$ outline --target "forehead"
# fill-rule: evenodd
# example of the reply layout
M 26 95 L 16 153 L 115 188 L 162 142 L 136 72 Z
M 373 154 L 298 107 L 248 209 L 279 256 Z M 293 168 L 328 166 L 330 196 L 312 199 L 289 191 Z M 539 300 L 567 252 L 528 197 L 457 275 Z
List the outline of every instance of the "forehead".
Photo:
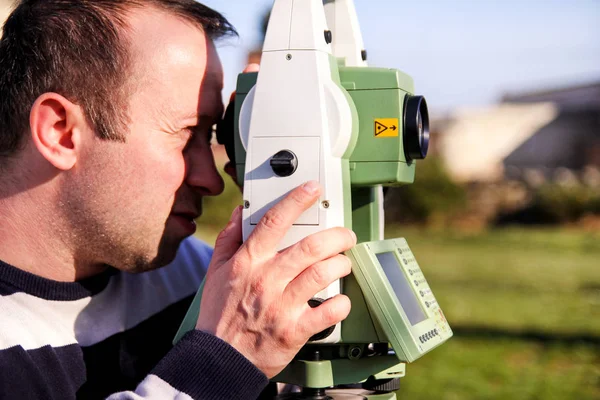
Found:
M 137 88 L 136 93 L 152 103 L 151 107 L 160 107 L 162 113 L 189 115 L 193 114 L 206 115 L 221 114 L 222 106 L 221 92 L 223 85 L 222 67 L 213 43 L 198 26 L 177 16 L 149 7 L 133 11 L 129 17 L 130 33 L 130 41 L 134 78 Z

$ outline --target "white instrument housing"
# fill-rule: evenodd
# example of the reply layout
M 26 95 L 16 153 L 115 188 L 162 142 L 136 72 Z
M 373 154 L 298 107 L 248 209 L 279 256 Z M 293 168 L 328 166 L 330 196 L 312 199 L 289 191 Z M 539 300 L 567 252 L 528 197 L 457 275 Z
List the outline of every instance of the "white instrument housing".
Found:
M 318 181 L 323 189 L 319 201 L 300 216 L 279 245 L 279 250 L 295 244 L 307 236 L 329 228 L 345 226 L 342 157 L 350 144 L 352 133 L 352 110 L 345 95 L 332 76 L 332 63 L 336 62 L 330 45 L 326 40 L 328 28 L 322 0 L 276 0 L 271 14 L 262 55 L 260 72 L 255 86 L 248 95 L 242 106 L 239 121 L 241 139 L 246 151 L 246 158 L 243 199 L 246 206 L 243 212 L 243 239 L 247 239 L 264 214 L 292 190 L 310 180 Z M 278 177 L 270 166 L 270 159 L 281 150 L 291 151 L 297 158 L 297 169 L 291 176 Z M 340 281 L 336 281 L 323 291 L 315 293 L 315 297 L 325 300 L 341 293 Z M 333 343 L 340 341 L 340 328 L 339 323 L 332 334 L 318 342 Z

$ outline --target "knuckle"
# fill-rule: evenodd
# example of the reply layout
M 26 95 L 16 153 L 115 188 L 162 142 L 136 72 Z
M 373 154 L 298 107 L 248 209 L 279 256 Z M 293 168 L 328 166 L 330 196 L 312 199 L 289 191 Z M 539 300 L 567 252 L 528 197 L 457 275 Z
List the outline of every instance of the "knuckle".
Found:
M 231 262 L 231 275 L 234 277 L 239 277 L 243 274 L 245 269 L 247 269 L 247 264 L 243 261 L 241 257 L 233 257 L 230 262 Z
M 230 234 L 228 229 L 226 228 L 221 231 L 220 232 L 217 237 L 215 243 L 218 243 L 222 241 L 228 237 L 229 235 Z
M 244 244 L 242 248 L 243 252 L 248 260 L 248 264 L 252 264 L 251 263 L 254 259 L 259 258 L 263 250 L 262 250 L 260 245 L 260 241 L 256 240 L 249 240 L 244 243 Z
M 295 325 L 290 324 L 286 324 L 281 330 L 278 336 L 277 340 L 279 345 L 283 348 L 290 348 L 295 346 L 297 333 Z
M 255 281 L 250 285 L 252 294 L 254 298 L 258 298 L 263 297 L 267 290 L 267 286 L 264 280 L 260 279 Z
M 329 269 L 327 267 L 325 263 L 319 263 L 311 267 L 311 279 L 317 286 L 322 287 L 328 285 L 330 280 L 330 277 L 328 273 Z
M 262 226 L 268 230 L 275 230 L 279 228 L 283 225 L 285 220 L 283 215 L 278 209 L 272 208 L 267 212 L 259 222 Z
M 306 204 L 306 202 L 310 199 L 307 195 L 305 191 L 300 189 L 295 189 L 297 190 L 294 190 L 290 193 L 289 198 L 296 206 L 300 207 L 304 207 Z
M 302 240 L 300 244 L 302 253 L 306 254 L 307 256 L 314 257 L 318 257 L 322 253 L 323 249 L 323 241 L 317 239 L 313 235 Z

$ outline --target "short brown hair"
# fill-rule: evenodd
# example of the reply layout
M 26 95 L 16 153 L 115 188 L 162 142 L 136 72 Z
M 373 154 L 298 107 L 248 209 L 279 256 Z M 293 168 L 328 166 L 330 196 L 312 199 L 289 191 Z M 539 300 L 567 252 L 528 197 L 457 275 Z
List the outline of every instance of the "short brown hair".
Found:
M 126 86 L 130 66 L 127 40 L 122 33 L 126 25 L 126 14 L 130 9 L 152 6 L 183 18 L 199 26 L 209 38 L 215 40 L 224 36 L 237 34 L 231 24 L 219 13 L 193 0 L 20 0 L 5 23 L 0 44 L 0 167 L 3 158 L 13 156 L 25 142 L 24 137 L 29 128 L 29 115 L 31 106 L 40 95 L 47 92 L 57 92 L 82 107 L 88 121 L 100 138 L 112 140 L 125 140 L 124 127 L 127 121 L 127 102 L 129 95 Z

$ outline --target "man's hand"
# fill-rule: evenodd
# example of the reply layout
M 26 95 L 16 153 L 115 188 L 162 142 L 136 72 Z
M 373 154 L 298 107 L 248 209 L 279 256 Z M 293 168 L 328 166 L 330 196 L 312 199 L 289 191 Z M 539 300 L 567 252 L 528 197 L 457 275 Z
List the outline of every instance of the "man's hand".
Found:
M 309 182 L 294 190 L 284 199 L 266 213 L 245 243 L 240 246 L 242 239 L 241 207 L 235 210 L 228 225 L 219 235 L 208 271 L 201 304 L 201 309 L 196 328 L 213 334 L 230 344 L 246 357 L 270 378 L 279 373 L 293 358 L 311 336 L 343 320 L 350 312 L 350 300 L 344 295 L 337 295 L 315 308 L 308 306 L 307 301 L 335 280 L 351 273 L 351 261 L 341 253 L 356 245 L 356 235 L 346 228 L 334 228 L 314 234 L 281 251 L 276 250 L 278 244 L 296 219 L 319 198 L 320 188 L 316 182 Z

